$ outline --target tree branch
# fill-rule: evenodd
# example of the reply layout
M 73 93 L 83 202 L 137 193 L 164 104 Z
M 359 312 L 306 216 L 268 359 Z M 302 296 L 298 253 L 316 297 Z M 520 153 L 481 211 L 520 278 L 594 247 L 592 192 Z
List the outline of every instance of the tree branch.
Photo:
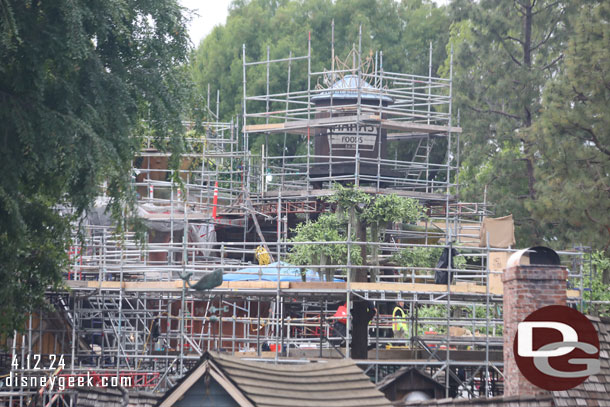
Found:
M 515 0 L 514 1 L 514 6 L 518 14 L 522 16 L 524 15 L 523 6 L 519 1 Z M 522 7 L 519 7 L 520 6 Z
M 502 45 L 502 46 L 513 61 L 514 62 L 519 66 L 521 67 L 522 65 L 522 63 L 514 57 L 512 53 L 509 50 L 504 40 L 497 32 L 493 31 L 492 30 L 493 33 L 498 39 Z
M 572 90 L 577 96 L 577 100 L 585 104 L 590 101 L 588 97 L 586 96 L 581 92 L 577 90 L 574 86 L 572 86 Z
M 559 14 L 557 18 L 551 25 L 552 28 L 549 31 L 546 37 L 540 42 L 531 48 L 531 51 L 535 51 L 538 48 L 544 44 L 549 40 L 556 28 L 564 13 L 563 9 Z
M 551 62 L 542 68 L 541 69 L 541 70 L 545 70 L 550 68 L 563 58 L 563 56 L 565 55 L 561 54 Z
M 597 221 L 590 215 L 589 210 L 587 207 L 584 211 L 587 218 L 593 223 L 599 225 L 608 232 L 609 236 L 610 234 L 610 225 L 606 225 Z M 605 251 L 610 245 L 610 237 L 608 241 L 608 242 L 604 248 Z
M 506 39 L 509 39 L 517 42 L 521 44 L 522 45 L 523 45 L 523 41 L 517 38 L 511 36 L 507 36 Z
M 560 3 L 560 1 L 556 1 L 556 2 L 550 4 L 543 8 L 532 13 L 532 15 L 536 15 L 542 12 L 543 12 L 548 9 L 551 8 Z
M 489 113 L 496 114 L 509 118 L 520 121 L 521 117 L 512 114 L 497 110 L 491 109 L 484 110 L 475 108 L 476 107 L 469 106 L 467 107 L 478 113 L 488 114 Z
M 581 127 L 581 128 L 591 136 L 591 140 L 600 151 L 605 154 L 609 156 L 610 156 L 610 149 L 608 149 L 602 145 L 592 129 Z

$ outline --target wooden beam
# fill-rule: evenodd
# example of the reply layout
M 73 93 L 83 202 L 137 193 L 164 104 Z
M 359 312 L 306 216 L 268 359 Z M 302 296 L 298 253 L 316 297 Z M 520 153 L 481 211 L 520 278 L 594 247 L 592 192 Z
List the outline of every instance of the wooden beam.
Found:
M 411 283 L 396 283 L 384 282 L 376 283 L 352 282 L 351 286 L 352 290 L 361 291 L 385 291 L 423 293 L 447 293 L 447 286 L 443 284 Z M 128 292 L 180 292 L 182 288 L 182 279 L 172 281 L 153 281 L 149 282 L 139 281 L 127 281 L 122 283 L 122 288 Z M 346 290 L 346 283 L 338 282 L 289 282 L 283 281 L 279 283 L 281 289 L 286 289 L 310 291 Z M 225 281 L 217 288 L 233 291 L 275 290 L 277 286 L 277 281 Z M 117 290 L 121 288 L 121 283 L 116 281 L 79 281 L 69 280 L 64 283 L 71 289 L 88 289 Z M 465 283 L 451 284 L 451 293 L 458 294 L 486 294 L 486 286 L 471 283 Z M 503 294 L 503 286 L 490 287 L 490 293 L 499 296 Z M 580 298 L 579 290 L 566 290 L 567 298 Z M 190 283 L 195 284 L 196 280 Z
M 378 192 L 375 187 L 359 187 L 359 189 L 366 193 L 375 194 L 395 194 L 399 196 L 410 197 L 430 201 L 446 201 L 446 195 L 442 194 L 429 193 L 414 191 L 403 190 L 387 188 L 380 188 Z M 303 189 L 301 190 L 287 190 L 281 191 L 282 195 L 282 198 L 289 199 L 315 197 L 331 196 L 336 192 L 331 189 L 315 189 L 309 190 Z M 270 198 L 277 197 L 278 193 L 279 192 L 276 190 L 264 192 L 264 198 Z M 452 195 L 449 197 L 450 201 L 454 201 L 455 197 Z
M 450 126 L 433 125 L 408 121 L 402 121 L 386 119 L 380 119 L 380 115 L 366 114 L 358 115 L 346 116 L 317 118 L 306 120 L 298 120 L 281 123 L 276 123 L 249 125 L 243 127 L 243 132 L 256 133 L 281 133 L 302 134 L 304 130 L 308 128 L 325 127 L 342 124 L 347 124 L 361 122 L 369 122 L 381 126 L 381 128 L 397 130 L 405 132 L 416 132 L 429 134 L 450 132 L 461 133 L 462 131 L 461 127 Z
M 370 115 L 368 120 L 375 121 L 381 121 L 381 127 L 383 128 L 397 130 L 407 132 L 436 133 L 443 133 L 445 132 L 462 133 L 462 127 L 451 126 L 453 127 L 411 122 L 412 121 L 402 121 L 387 119 L 380 120 L 380 116 L 376 115 Z
M 68 280 L 64 282 L 67 287 L 74 290 L 83 289 L 117 290 L 122 289 L 127 292 L 180 292 L 182 289 L 182 280 L 164 281 L 126 281 L 122 283 L 115 281 L 80 281 Z M 235 291 L 259 289 L 264 290 L 277 289 L 277 282 L 273 281 L 224 281 L 217 289 L 226 289 Z M 290 282 L 280 282 L 280 288 L 287 289 L 290 287 Z M 192 286 L 197 283 L 197 279 L 191 281 Z

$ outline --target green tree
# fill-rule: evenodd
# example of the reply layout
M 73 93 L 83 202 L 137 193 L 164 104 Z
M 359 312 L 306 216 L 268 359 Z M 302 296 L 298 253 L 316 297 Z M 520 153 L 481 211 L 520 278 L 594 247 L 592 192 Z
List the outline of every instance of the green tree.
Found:
M 457 21 L 452 28 L 452 42 L 455 48 L 454 85 L 457 106 L 461 112 L 461 124 L 464 130 L 462 150 L 461 193 L 463 199 L 479 201 L 485 196 L 495 205 L 497 215 L 513 213 L 516 220 L 518 245 L 525 246 L 549 238 L 552 234 L 531 211 L 531 204 L 541 198 L 535 169 L 542 164 L 539 160 L 540 150 L 538 143 L 539 135 L 533 127 L 541 108 L 541 92 L 547 82 L 558 70 L 570 29 L 568 16 L 572 2 L 550 0 L 482 1 L 456 0 L 452 4 L 452 14 Z
M 360 217 L 370 228 L 371 241 L 376 243 L 385 240 L 385 231 L 393 222 L 414 223 L 420 220 L 424 217 L 424 209 L 417 200 L 400 197 L 394 194 L 376 196 L 369 205 L 365 207 Z M 379 268 L 379 246 L 374 244 L 371 248 L 371 262 Z M 371 269 L 371 281 L 375 281 L 378 274 L 378 268 L 376 269 Z
M 345 187 L 336 183 L 334 194 L 326 200 L 337 205 L 336 213 L 321 215 L 316 221 L 303 223 L 295 228 L 296 234 L 292 241 L 299 242 L 329 242 L 346 240 L 349 226 L 352 241 L 358 242 L 359 250 L 353 245 L 350 251 L 350 260 L 352 265 L 371 264 L 367 257 L 367 227 L 372 228 L 373 241 L 379 242 L 380 230 L 385 230 L 390 222 L 414 222 L 423 217 L 423 207 L 415 200 L 394 195 L 382 196 L 372 196 L 355 187 Z M 289 260 L 300 265 L 306 265 L 318 261 L 322 265 L 347 263 L 347 243 L 329 244 L 312 244 L 294 245 Z M 356 300 L 352 309 L 353 322 L 352 358 L 366 358 L 367 354 L 369 314 L 367 310 L 368 305 L 364 301 Z M 367 282 L 367 268 L 357 268 L 350 271 L 350 280 L 356 282 Z M 379 265 L 377 256 L 378 246 L 372 245 L 372 264 Z M 371 269 L 370 277 L 372 282 L 376 277 L 376 271 Z M 330 281 L 330 272 L 326 272 L 326 280 Z
M 610 50 L 608 46 L 610 27 L 607 22 L 610 17 L 610 3 L 602 1 L 579 1 L 577 14 L 574 18 L 574 33 L 571 37 L 565 54 L 563 67 L 546 88 L 543 101 L 543 111 L 536 125 L 539 138 L 540 164 L 536 172 L 540 197 L 532 205 L 532 211 L 538 219 L 542 220 L 553 233 L 549 236 L 563 244 L 574 242 L 608 250 L 610 246 L 610 70 Z
M 144 131 L 159 140 L 170 138 L 172 142 L 163 144 L 177 153 L 180 149 L 181 115 L 187 93 L 184 66 L 189 48 L 183 12 L 175 0 L 117 0 L 108 2 L 70 1 L 0 0 L 0 123 L 0 271 L 0 332 L 11 334 L 13 330 L 22 328 L 27 314 L 43 304 L 46 287 L 60 285 L 67 259 L 66 250 L 70 243 L 71 225 L 93 201 L 102 180 L 107 180 L 114 213 L 120 215 L 134 195 L 129 186 L 131 162 L 140 145 L 140 137 Z M 61 208 L 69 208 L 70 216 L 61 216 Z M 119 227 L 128 227 L 124 220 Z
M 293 231 L 295 235 L 291 240 L 293 242 L 318 242 L 320 243 L 302 244 L 298 244 L 293 247 L 288 258 L 289 262 L 296 265 L 301 265 L 305 266 L 314 264 L 323 266 L 332 265 L 343 265 L 348 264 L 347 257 L 347 243 L 326 244 L 323 242 L 339 242 L 347 240 L 347 225 L 345 220 L 340 218 L 334 213 L 322 214 L 316 221 L 307 221 L 298 225 Z M 354 265 L 358 265 L 362 264 L 362 260 L 359 250 L 350 250 L 350 262 Z M 320 276 L 324 276 L 326 281 L 332 281 L 332 269 L 322 267 L 319 271 Z M 352 240 L 356 238 L 352 232 Z
M 439 247 L 438 248 L 420 247 L 407 247 L 409 248 L 404 248 L 394 254 L 391 258 L 392 262 L 408 269 L 411 268 L 435 268 L 437 263 L 442 255 L 443 249 Z M 466 258 L 462 256 L 458 256 L 452 258 L 453 269 L 464 269 L 467 264 Z M 416 274 L 429 274 L 429 271 L 420 271 L 416 270 Z

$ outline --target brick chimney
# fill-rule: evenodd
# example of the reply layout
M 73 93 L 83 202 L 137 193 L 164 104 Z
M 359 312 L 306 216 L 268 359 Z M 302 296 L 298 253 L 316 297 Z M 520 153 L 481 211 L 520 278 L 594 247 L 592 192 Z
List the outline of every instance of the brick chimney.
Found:
M 502 278 L 503 284 L 503 297 L 504 345 L 503 349 L 504 365 L 504 396 L 535 396 L 547 394 L 549 392 L 530 383 L 520 372 L 513 356 L 513 343 L 518 323 L 522 321 L 532 312 L 543 307 L 551 305 L 566 305 L 567 301 L 566 293 L 567 287 L 567 269 L 560 266 L 559 256 L 551 249 L 544 247 L 536 247 L 515 252 L 509 259 Z

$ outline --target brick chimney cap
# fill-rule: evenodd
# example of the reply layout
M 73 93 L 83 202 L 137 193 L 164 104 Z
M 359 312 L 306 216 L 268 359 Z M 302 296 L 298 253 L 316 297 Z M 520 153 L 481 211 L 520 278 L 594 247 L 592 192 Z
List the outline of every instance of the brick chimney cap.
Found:
M 552 249 L 542 246 L 537 246 L 515 252 L 509 258 L 507 262 L 507 268 L 522 265 L 560 265 L 559 255 Z

